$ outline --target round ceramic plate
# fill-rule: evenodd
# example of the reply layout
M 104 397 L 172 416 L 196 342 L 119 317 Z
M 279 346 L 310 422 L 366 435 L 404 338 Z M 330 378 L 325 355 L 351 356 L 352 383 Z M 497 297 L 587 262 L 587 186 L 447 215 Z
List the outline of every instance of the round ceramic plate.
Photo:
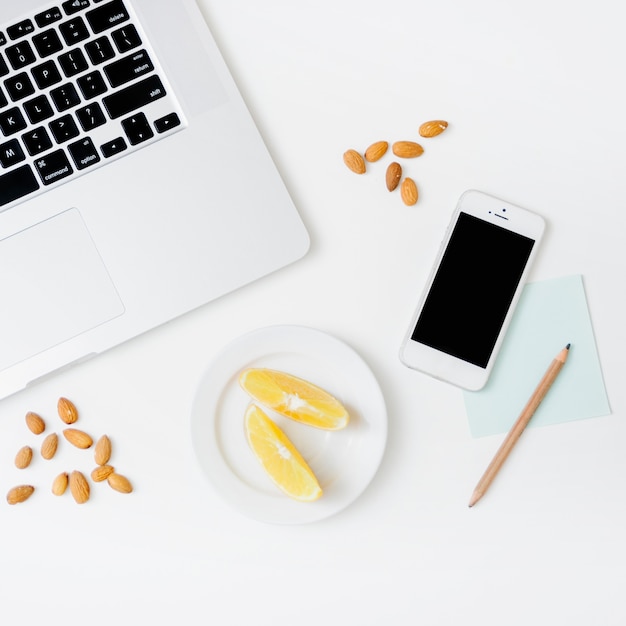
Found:
M 318 330 L 297 326 L 272 326 L 248 333 L 229 344 L 212 362 L 201 378 L 193 405 L 191 420 L 193 444 L 200 465 L 214 486 L 229 504 L 244 514 L 261 521 L 290 524 L 311 522 L 331 516 L 346 507 L 360 495 L 376 473 L 384 451 L 387 435 L 387 414 L 381 390 L 372 372 L 356 352 L 339 340 Z M 266 410 L 302 454 L 317 477 L 323 490 L 322 498 L 313 502 L 299 502 L 288 497 L 275 486 L 250 449 L 244 431 L 244 413 L 251 400 L 238 383 L 239 374 L 245 367 L 263 367 L 285 371 L 322 387 L 344 404 L 350 415 L 348 427 L 338 431 L 325 431 L 304 425 Z

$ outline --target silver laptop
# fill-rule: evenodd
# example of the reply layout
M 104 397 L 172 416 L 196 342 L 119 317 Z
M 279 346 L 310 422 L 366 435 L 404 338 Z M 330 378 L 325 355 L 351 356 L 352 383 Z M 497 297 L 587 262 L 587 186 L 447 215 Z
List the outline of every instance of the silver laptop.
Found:
M 53 372 L 101 352 L 290 263 L 307 253 L 309 237 L 222 59 L 194 0 L 22 0 L 2 3 L 0 11 L 0 397 L 7 396 Z

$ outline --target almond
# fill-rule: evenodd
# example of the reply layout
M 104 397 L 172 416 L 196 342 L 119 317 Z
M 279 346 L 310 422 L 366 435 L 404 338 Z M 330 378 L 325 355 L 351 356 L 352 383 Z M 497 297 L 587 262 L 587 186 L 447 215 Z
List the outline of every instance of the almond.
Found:
M 23 446 L 16 455 L 15 459 L 15 463 L 16 467 L 20 469 L 24 469 L 30 465 L 33 456 L 33 452 L 31 446 Z
M 88 481 L 82 473 L 78 471 L 72 471 L 69 477 L 69 488 L 75 501 L 79 504 L 85 503 L 89 499 L 90 493 L 90 489 Z
M 427 138 L 435 137 L 443 132 L 448 126 L 448 122 L 441 120 L 432 120 L 422 124 L 419 128 L 419 132 L 420 136 Z
M 386 173 L 386 184 L 387 188 L 390 192 L 396 189 L 400 181 L 402 174 L 402 168 L 400 164 L 396 162 L 392 162 L 388 167 Z
M 20 503 L 25 501 L 31 496 L 35 489 L 32 485 L 21 485 L 12 488 L 7 495 L 7 500 L 8 504 L 12 505 Z
M 63 495 L 68 487 L 69 477 L 67 472 L 61 472 L 54 480 L 52 486 L 52 493 L 58 496 Z
M 75 423 L 78 419 L 78 413 L 76 408 L 74 404 L 66 398 L 62 397 L 58 399 L 57 408 L 60 419 L 67 424 L 71 424 Z
M 28 412 L 25 417 L 26 423 L 30 431 L 37 435 L 41 434 L 45 429 L 45 423 L 43 419 L 37 414 L 33 412 Z
M 107 479 L 114 471 L 114 467 L 110 465 L 100 465 L 94 469 L 91 473 L 91 477 L 94 482 L 101 482 Z
M 379 160 L 387 152 L 389 144 L 385 141 L 379 141 L 370 145 L 366 150 L 364 155 L 366 161 L 371 162 L 375 162 Z
M 93 444 L 92 438 L 86 433 L 84 431 L 72 428 L 63 430 L 63 434 L 67 441 L 76 447 L 82 449 L 86 449 L 90 448 Z
M 131 484 L 127 478 L 117 473 L 113 473 L 108 476 L 107 480 L 109 485 L 115 490 L 122 493 L 131 493 L 133 489 Z
M 393 153 L 397 156 L 403 158 L 414 158 L 420 156 L 424 151 L 423 147 L 419 144 L 415 142 L 409 141 L 398 141 L 393 144 L 392 149 Z
M 58 444 L 58 437 L 56 433 L 52 433 L 46 437 L 42 443 L 41 450 L 41 454 L 44 459 L 49 460 L 53 458 L 57 450 Z
M 413 179 L 407 177 L 403 181 L 401 187 L 401 196 L 404 203 L 408 206 L 415 205 L 418 199 L 418 192 L 417 187 Z
M 365 173 L 366 169 L 365 161 L 361 155 L 356 150 L 350 149 L 344 153 L 343 158 L 344 162 L 349 169 L 355 173 L 360 174 Z
M 97 465 L 106 465 L 110 459 L 112 450 L 111 444 L 110 440 L 107 435 L 103 435 L 97 442 L 95 448 L 94 455 L 95 461 Z

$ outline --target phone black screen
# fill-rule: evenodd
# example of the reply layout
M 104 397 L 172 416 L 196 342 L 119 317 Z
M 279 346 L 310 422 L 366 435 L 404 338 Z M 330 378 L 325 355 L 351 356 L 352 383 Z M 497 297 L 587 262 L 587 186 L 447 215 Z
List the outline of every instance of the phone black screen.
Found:
M 534 244 L 534 240 L 465 213 L 461 212 L 412 335 L 413 340 L 483 368 L 486 367 Z

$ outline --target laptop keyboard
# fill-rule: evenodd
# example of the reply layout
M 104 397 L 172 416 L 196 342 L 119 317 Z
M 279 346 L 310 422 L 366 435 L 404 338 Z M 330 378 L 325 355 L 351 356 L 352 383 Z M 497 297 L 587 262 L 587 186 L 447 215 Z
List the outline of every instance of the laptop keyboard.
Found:
M 128 0 L 69 0 L 54 6 L 47 5 L 15 22 L 0 25 L 0 211 L 144 147 L 184 127 L 184 117 L 144 32 Z

